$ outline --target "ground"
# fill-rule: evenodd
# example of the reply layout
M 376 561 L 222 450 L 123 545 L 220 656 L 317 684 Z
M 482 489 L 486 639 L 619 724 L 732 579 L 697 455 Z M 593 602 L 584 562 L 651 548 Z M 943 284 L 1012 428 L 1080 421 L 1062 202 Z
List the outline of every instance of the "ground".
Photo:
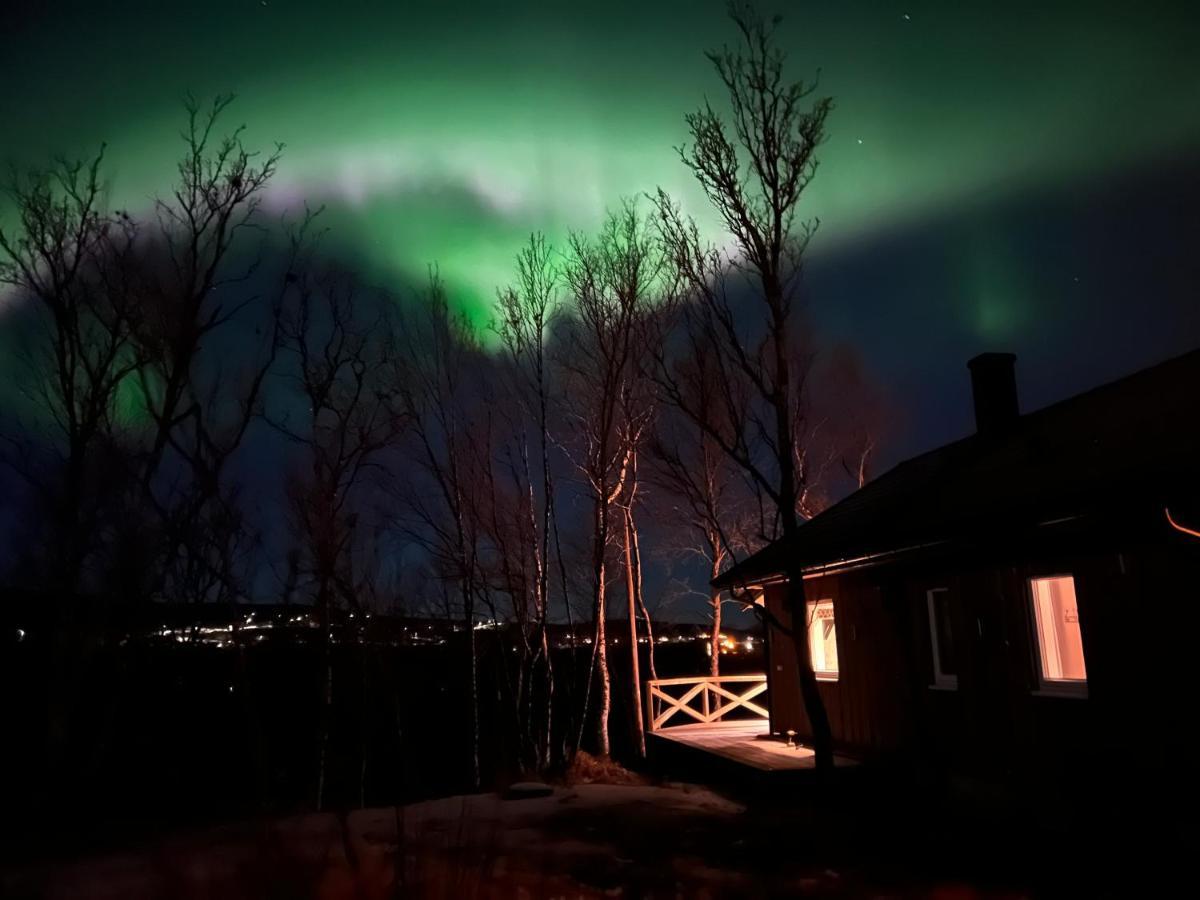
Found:
M 127 900 L 131 898 L 250 900 L 303 897 L 327 900 L 409 897 L 464 898 L 620 897 L 713 898 L 757 896 L 979 898 L 1024 896 L 1018 892 L 973 887 L 950 878 L 930 879 L 880 865 L 801 862 L 793 851 L 795 832 L 773 814 L 747 809 L 707 789 L 688 785 L 583 784 L 556 788 L 545 798 L 513 799 L 497 794 L 461 796 L 396 808 L 360 810 L 345 816 L 315 814 L 237 825 L 158 840 L 127 853 L 12 871 L 1 878 L 0 893 L 7 897 L 43 897 L 49 900 Z

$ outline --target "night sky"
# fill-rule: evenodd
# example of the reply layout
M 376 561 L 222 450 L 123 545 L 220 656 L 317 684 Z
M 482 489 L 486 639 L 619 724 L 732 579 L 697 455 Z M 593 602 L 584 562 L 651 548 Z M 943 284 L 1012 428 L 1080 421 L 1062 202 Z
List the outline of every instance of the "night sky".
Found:
M 810 316 L 828 336 L 851 341 L 896 402 L 897 418 L 884 463 L 943 442 L 971 429 L 965 359 L 986 348 L 1016 351 L 1024 408 L 1032 408 L 1200 344 L 1200 11 L 1183 2 L 886 2 L 786 3 L 782 34 L 797 75 L 821 71 L 822 89 L 837 101 L 807 212 L 822 219 L 806 279 Z M 229 122 L 245 122 L 250 145 L 288 145 L 269 199 L 273 211 L 325 203 L 334 245 L 379 283 L 409 282 L 437 263 L 456 304 L 484 323 L 496 288 L 512 279 L 512 258 L 529 231 L 593 227 L 620 198 L 664 186 L 709 225 L 712 220 L 672 148 L 684 138 L 683 114 L 721 91 L 701 51 L 731 38 L 721 2 L 293 2 L 274 0 L 109 4 L 9 0 L 0 34 L 0 159 L 24 165 L 109 144 L 113 205 L 143 210 L 172 180 L 184 94 L 238 93 Z

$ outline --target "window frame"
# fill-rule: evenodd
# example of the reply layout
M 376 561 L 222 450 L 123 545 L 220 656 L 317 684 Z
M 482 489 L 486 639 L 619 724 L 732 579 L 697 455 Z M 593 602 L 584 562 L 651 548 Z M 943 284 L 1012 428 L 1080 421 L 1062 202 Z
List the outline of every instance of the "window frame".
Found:
M 840 665 L 842 653 L 837 626 L 837 605 L 832 597 L 821 597 L 814 599 L 806 600 L 806 609 L 805 614 L 806 620 L 805 638 L 808 643 L 809 660 L 817 681 L 828 683 L 835 683 L 839 681 L 840 675 Z M 832 671 L 828 670 L 818 670 L 813 659 L 812 644 L 813 626 L 816 622 L 816 611 L 822 603 L 827 603 L 832 612 L 834 631 L 834 643 L 838 656 L 837 669 Z M 808 611 L 811 605 L 812 613 L 811 618 Z
M 1079 602 L 1078 583 L 1072 571 L 1053 571 L 1027 575 L 1025 582 L 1030 639 L 1036 685 L 1033 694 L 1039 696 L 1084 699 L 1088 698 L 1087 655 L 1083 634 L 1083 617 Z M 1083 680 L 1046 678 L 1043 657 L 1042 642 L 1034 584 L 1038 581 L 1046 581 L 1061 578 L 1070 578 L 1076 598 L 1076 611 L 1079 622 L 1080 644 L 1085 670 L 1085 676 Z
M 937 627 L 937 621 L 934 598 L 934 593 L 944 593 L 951 595 L 949 587 L 936 587 L 925 590 L 930 642 L 933 680 L 929 686 L 934 689 L 949 690 L 958 690 L 958 675 L 943 672 L 941 664 L 941 649 Z

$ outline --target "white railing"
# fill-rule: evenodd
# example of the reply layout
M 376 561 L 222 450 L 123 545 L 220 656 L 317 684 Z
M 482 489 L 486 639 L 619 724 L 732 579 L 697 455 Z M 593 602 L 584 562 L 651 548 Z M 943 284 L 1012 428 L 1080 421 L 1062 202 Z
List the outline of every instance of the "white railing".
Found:
M 730 713 L 736 710 L 744 710 L 753 715 L 742 715 L 736 718 L 769 718 L 768 709 L 751 701 L 767 691 L 767 678 L 765 674 L 731 676 L 678 678 L 651 680 L 646 681 L 648 731 L 655 732 L 667 727 L 690 724 L 710 724 L 722 721 Z M 666 725 L 675 717 L 685 720 Z

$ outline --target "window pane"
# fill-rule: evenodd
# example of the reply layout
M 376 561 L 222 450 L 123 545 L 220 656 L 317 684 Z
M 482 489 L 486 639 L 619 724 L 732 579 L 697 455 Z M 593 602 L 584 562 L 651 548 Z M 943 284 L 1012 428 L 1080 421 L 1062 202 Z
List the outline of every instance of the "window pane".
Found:
M 952 624 L 950 595 L 948 590 L 933 590 L 931 594 L 934 632 L 937 643 L 937 659 L 941 675 L 957 675 L 957 663 Z
M 1035 579 L 1031 582 L 1043 681 L 1086 682 L 1086 673 L 1074 580 L 1070 575 L 1050 578 Z
M 838 671 L 838 662 L 836 636 L 836 627 L 832 600 L 807 601 L 808 634 L 809 646 L 814 673 L 837 676 Z

